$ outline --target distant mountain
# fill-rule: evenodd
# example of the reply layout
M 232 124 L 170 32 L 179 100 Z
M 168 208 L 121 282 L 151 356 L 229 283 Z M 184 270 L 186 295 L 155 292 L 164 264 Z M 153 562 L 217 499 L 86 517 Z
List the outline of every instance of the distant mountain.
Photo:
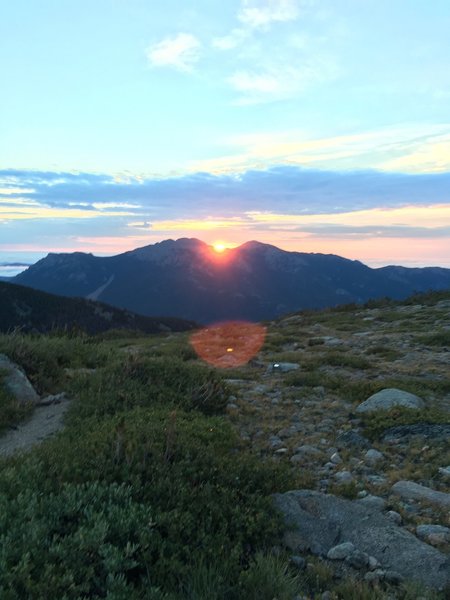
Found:
M 7 332 L 19 328 L 26 332 L 32 331 L 45 333 L 55 329 L 70 330 L 74 328 L 91 334 L 104 332 L 113 329 L 137 330 L 146 333 L 155 333 L 163 331 L 183 331 L 193 329 L 195 324 L 189 321 L 173 318 L 153 318 L 139 315 L 98 302 L 80 298 L 70 298 L 58 296 L 19 285 L 4 282 L 0 282 L 0 332 Z
M 333 255 L 287 252 L 273 246 L 253 241 L 218 254 L 208 245 L 198 240 L 182 238 L 176 241 L 168 240 L 111 257 L 97 257 L 86 253 L 50 254 L 14 278 L 14 282 L 58 294 L 96 299 L 146 315 L 167 314 L 204 323 L 233 318 L 256 320 L 270 319 L 285 313 L 307 308 L 319 308 L 383 297 L 402 299 L 413 293 L 433 289 L 450 289 L 450 269 L 434 267 L 412 269 L 394 266 L 372 269 L 360 262 Z

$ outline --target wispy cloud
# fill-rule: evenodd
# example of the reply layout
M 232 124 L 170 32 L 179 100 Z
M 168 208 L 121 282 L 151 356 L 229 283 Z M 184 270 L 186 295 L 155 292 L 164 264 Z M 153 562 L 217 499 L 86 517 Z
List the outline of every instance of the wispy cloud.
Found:
M 177 35 L 164 38 L 163 40 L 148 47 L 146 53 L 149 63 L 153 67 L 169 67 L 184 72 L 192 72 L 195 65 L 200 57 L 201 47 L 201 43 L 198 38 L 189 33 L 178 33 Z
M 242 0 L 240 9 L 238 13 L 238 19 L 245 25 L 254 28 L 267 28 L 271 23 L 278 22 L 284 22 L 296 20 L 300 13 L 301 5 L 305 3 L 298 0 Z
M 221 157 L 194 162 L 190 165 L 193 170 L 207 170 L 215 172 L 245 171 L 254 168 L 262 169 L 277 163 L 324 169 L 378 169 L 383 171 L 413 173 L 437 173 L 450 171 L 450 124 L 430 124 L 400 125 L 322 138 L 311 138 L 306 131 L 295 130 L 234 136 L 224 141 L 232 149 L 231 153 Z
M 301 93 L 311 86 L 321 81 L 337 77 L 339 71 L 331 61 L 319 61 L 315 59 L 307 59 L 299 66 L 292 66 L 283 62 L 270 62 L 260 70 L 240 70 L 229 76 L 228 81 L 234 89 L 240 93 L 237 104 L 256 104 L 289 98 Z

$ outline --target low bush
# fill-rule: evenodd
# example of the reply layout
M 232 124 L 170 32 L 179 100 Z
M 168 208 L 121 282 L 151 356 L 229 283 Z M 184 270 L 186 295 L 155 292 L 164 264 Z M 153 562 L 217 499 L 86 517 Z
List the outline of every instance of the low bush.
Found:
M 218 414 L 224 411 L 229 394 L 229 390 L 218 373 L 209 368 L 194 364 L 190 365 L 179 359 L 148 358 L 130 355 L 121 357 L 95 373 L 81 375 L 72 381 L 68 392 L 76 399 L 69 413 L 69 421 L 73 422 L 92 416 L 100 417 L 113 414 L 139 406 L 148 407 L 163 406 L 168 409 L 179 408 L 185 410 L 198 410 L 205 414 Z
M 264 464 L 241 451 L 236 461 L 238 440 L 230 425 L 220 417 L 206 417 L 199 414 L 138 408 L 107 419 L 85 419 L 80 427 L 73 426 L 55 438 L 46 442 L 33 454 L 6 463 L 0 474 L 0 537 L 3 541 L 0 556 L 0 598 L 24 597 L 44 598 L 44 590 L 54 590 L 54 597 L 77 598 L 123 597 L 154 588 L 152 593 L 175 593 L 186 586 L 198 564 L 227 573 L 227 585 L 237 588 L 240 574 L 258 548 L 274 543 L 281 531 L 281 524 L 269 498 L 270 493 L 291 488 L 292 482 L 286 466 Z M 113 596 L 111 590 L 117 588 L 123 596 Z

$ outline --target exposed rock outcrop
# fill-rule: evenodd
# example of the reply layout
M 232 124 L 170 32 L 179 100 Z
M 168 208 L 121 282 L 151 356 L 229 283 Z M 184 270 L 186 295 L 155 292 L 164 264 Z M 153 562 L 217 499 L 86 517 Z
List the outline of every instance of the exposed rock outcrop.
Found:
M 310 490 L 297 490 L 274 495 L 275 506 L 283 513 L 287 527 L 284 538 L 284 544 L 295 553 L 308 552 L 325 557 L 334 549 L 331 555 L 335 559 L 336 547 L 344 543 L 351 543 L 365 560 L 359 562 L 357 568 L 369 567 L 369 557 L 376 559 L 384 573 L 394 572 L 402 578 L 418 581 L 431 588 L 441 589 L 450 584 L 450 562 L 447 556 L 419 539 L 395 523 L 381 512 L 380 508 L 358 500 L 352 501 Z

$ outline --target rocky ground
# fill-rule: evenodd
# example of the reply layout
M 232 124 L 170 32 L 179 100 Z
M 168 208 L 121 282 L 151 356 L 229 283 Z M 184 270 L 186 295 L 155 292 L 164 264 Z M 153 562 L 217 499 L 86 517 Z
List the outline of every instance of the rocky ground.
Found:
M 417 304 L 342 312 L 337 311 L 294 315 L 269 324 L 266 343 L 263 350 L 251 364 L 234 370 L 228 381 L 233 391 L 227 409 L 229 417 L 238 429 L 242 439 L 264 460 L 287 461 L 303 485 L 320 493 L 351 499 L 356 504 L 374 507 L 397 527 L 439 551 L 435 556 L 436 565 L 450 548 L 450 300 L 443 300 L 432 306 Z M 362 577 L 368 579 L 390 577 L 391 564 L 380 569 L 380 553 L 371 568 L 367 557 L 359 563 Z M 382 393 L 374 411 L 362 412 L 358 407 L 374 393 L 382 389 L 401 390 Z M 297 549 L 311 551 L 319 531 L 303 531 Z M 416 569 L 424 574 L 418 578 L 427 585 L 426 569 L 418 557 Z M 450 581 L 450 563 L 444 561 L 438 568 Z M 396 406 L 403 403 L 403 396 L 414 403 L 409 410 Z M 331 541 L 317 555 L 325 557 L 334 545 Z M 349 542 L 341 530 L 334 541 Z M 316 502 L 316 520 L 327 518 L 318 512 Z M 398 566 L 392 578 L 407 576 L 398 572 Z M 427 548 L 423 545 L 417 556 L 422 556 Z

